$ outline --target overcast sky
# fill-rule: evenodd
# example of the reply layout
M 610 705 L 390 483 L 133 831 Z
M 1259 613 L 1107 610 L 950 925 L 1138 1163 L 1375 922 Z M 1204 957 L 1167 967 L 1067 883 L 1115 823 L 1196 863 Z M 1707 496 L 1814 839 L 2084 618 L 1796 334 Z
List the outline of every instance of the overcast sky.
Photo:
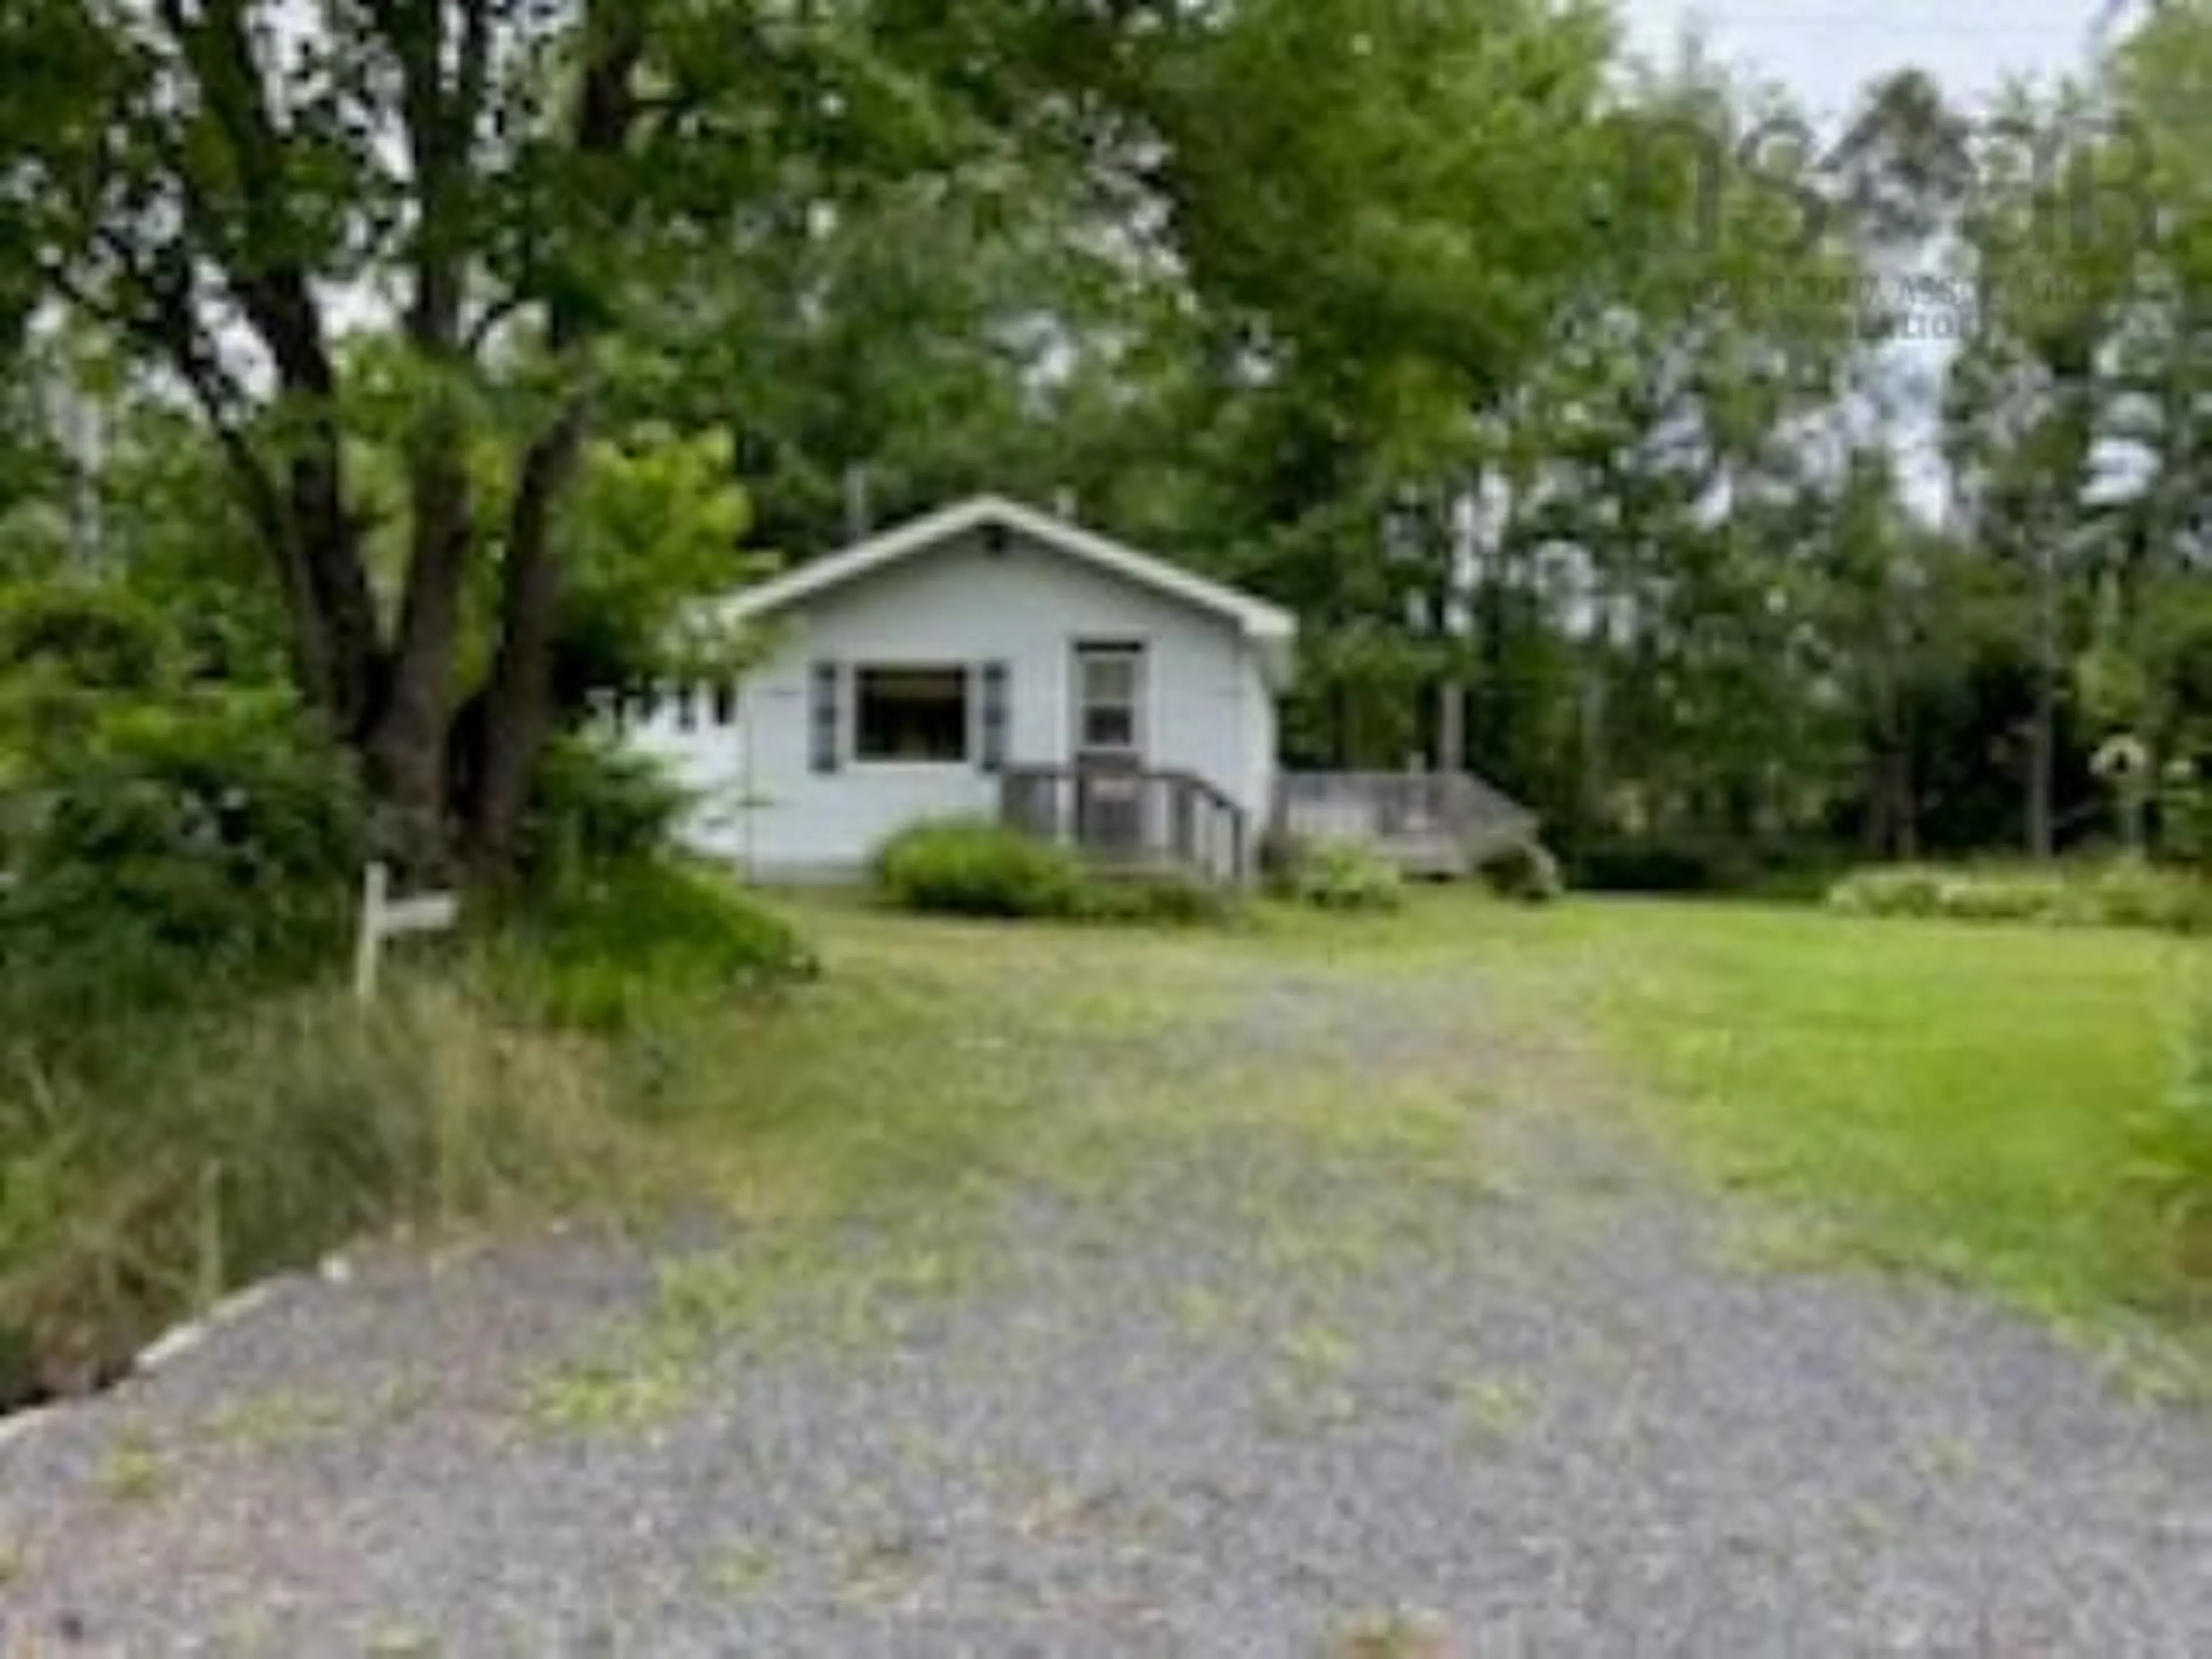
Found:
M 1924 68 L 1960 98 L 1972 102 L 1994 92 L 2008 76 L 2032 75 L 2050 80 L 2084 64 L 2093 27 L 2108 0 L 1617 0 L 1636 46 L 1647 54 L 1667 58 L 1686 22 L 1700 19 L 1718 58 L 1732 64 L 1747 64 L 1786 87 L 1822 122 L 1841 117 L 1858 88 L 1885 70 L 1911 65 Z

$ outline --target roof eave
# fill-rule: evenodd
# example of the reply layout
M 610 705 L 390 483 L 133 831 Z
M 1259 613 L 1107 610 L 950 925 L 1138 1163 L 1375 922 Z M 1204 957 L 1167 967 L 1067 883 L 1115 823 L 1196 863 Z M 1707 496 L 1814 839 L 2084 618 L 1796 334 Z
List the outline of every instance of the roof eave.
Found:
M 720 602 L 720 613 L 726 623 L 759 623 L 908 556 L 985 525 L 996 523 L 1053 544 L 1166 597 L 1232 620 L 1267 662 L 1271 679 L 1287 684 L 1295 654 L 1297 621 L 1290 613 L 1198 574 L 1170 566 L 1091 531 L 1003 497 L 986 495 L 946 507 L 740 591 Z M 1133 566 L 1159 564 L 1174 580 L 1166 581 Z

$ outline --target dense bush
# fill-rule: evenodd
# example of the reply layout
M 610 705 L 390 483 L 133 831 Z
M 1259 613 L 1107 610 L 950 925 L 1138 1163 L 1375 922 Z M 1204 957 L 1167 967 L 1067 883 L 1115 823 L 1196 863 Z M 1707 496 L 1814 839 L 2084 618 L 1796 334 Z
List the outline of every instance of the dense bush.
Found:
M 12 689 L 34 681 L 42 688 L 95 692 L 153 690 L 174 670 L 179 648 L 170 621 L 149 604 L 119 586 L 56 581 L 0 586 L 0 663 L 8 665 Z
M 1854 915 L 2027 922 L 2051 926 L 2116 927 L 2193 933 L 2212 927 L 2212 891 L 2200 878 L 2125 860 L 2100 866 L 1894 866 L 1859 872 L 1836 884 L 1827 896 L 1830 908 Z
M 1571 865 L 1574 885 L 1594 891 L 1686 895 L 1727 891 L 1751 884 L 1755 874 L 1750 861 L 1739 852 L 1706 841 L 1626 839 L 1587 842 L 1575 848 Z
M 2212 885 L 2201 872 L 2162 869 L 2138 860 L 2120 862 L 2100 872 L 2089 884 L 2086 896 L 2088 920 L 2104 925 L 2194 933 L 2212 930 Z
M 1483 860 L 1478 872 L 1492 891 L 1504 897 L 1527 903 L 1552 903 L 1564 897 L 1567 888 L 1558 861 L 1541 843 L 1531 840 L 1518 842 Z
M 0 1031 L 37 1038 L 44 1053 L 75 1030 L 96 1042 L 101 1021 L 325 970 L 343 962 L 354 895 L 369 846 L 368 819 L 355 765 L 283 687 L 215 679 L 179 606 L 161 606 L 117 582 L 50 580 L 0 588 Z
M 1595 892 L 1687 896 L 1754 895 L 1778 898 L 1819 898 L 1846 861 L 1832 848 L 1817 841 L 1781 844 L 1709 836 L 1649 836 L 1585 840 L 1572 848 L 1565 860 L 1565 876 L 1573 888 Z
M 1356 842 L 1316 842 L 1300 848 L 1278 885 L 1283 895 L 1307 906 L 1328 910 L 1381 912 L 1399 909 L 1404 900 L 1404 880 L 1395 865 L 1368 846 Z
M 1001 825 L 981 820 L 950 820 L 913 825 L 888 839 L 875 858 L 876 879 L 892 903 L 915 911 L 988 918 L 1079 919 L 1098 902 L 1085 870 L 1073 853 Z
M 755 991 L 813 975 L 817 963 L 798 932 L 719 874 L 660 860 L 635 860 L 574 878 L 514 916 L 491 948 L 503 981 L 534 1014 L 556 1024 L 606 1032 L 635 1029 L 698 1002 Z
M 915 824 L 892 836 L 879 850 L 873 863 L 878 890 L 896 907 L 918 912 L 988 919 L 1024 919 L 1138 924 L 1184 924 L 1223 920 L 1235 907 L 1224 890 L 1195 878 L 1164 874 L 1102 875 L 1092 872 L 1073 852 L 986 819 L 951 819 Z
M 363 803 L 352 766 L 281 698 L 234 695 L 184 701 L 175 709 L 137 703 L 104 715 L 96 738 L 67 765 L 48 764 L 14 791 L 5 860 L 11 879 L 0 892 L 0 1030 L 87 1022 L 110 1010 L 135 1012 L 215 987 L 274 981 L 341 963 L 358 875 L 368 846 Z
M 2208 778 L 2208 757 L 2183 756 L 2171 761 L 2161 775 L 2158 795 L 2160 850 L 2169 859 L 2212 878 L 2212 778 Z
M 566 734 L 551 743 L 535 777 L 523 848 L 525 868 L 536 887 L 556 890 L 593 870 L 670 855 L 689 797 L 661 763 L 599 735 Z

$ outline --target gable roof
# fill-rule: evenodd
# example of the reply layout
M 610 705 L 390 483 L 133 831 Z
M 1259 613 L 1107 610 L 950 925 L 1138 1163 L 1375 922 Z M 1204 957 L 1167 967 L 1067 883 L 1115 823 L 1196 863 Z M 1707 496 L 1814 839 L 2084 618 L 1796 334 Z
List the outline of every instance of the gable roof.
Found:
M 1120 542 L 1006 498 L 986 495 L 954 503 L 792 569 L 735 594 L 723 613 L 732 621 L 757 621 L 809 598 L 850 582 L 974 531 L 995 526 L 1008 530 L 1045 549 L 1231 622 L 1262 652 L 1273 679 L 1286 678 L 1297 623 L 1289 611 L 1239 590 L 1205 578 Z

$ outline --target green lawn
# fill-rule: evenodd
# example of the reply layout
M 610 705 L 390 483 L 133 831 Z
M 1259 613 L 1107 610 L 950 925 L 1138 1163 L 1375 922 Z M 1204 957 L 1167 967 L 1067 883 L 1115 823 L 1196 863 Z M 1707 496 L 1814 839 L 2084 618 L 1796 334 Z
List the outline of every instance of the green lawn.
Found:
M 726 1105 L 691 1115 L 692 1164 L 742 1216 L 797 1242 L 855 1218 L 925 1217 L 930 1231 L 1012 1184 L 1102 1188 L 1132 1161 L 1175 1159 L 1182 1136 L 1221 1133 L 1298 1135 L 1319 1157 L 1382 1156 L 1480 1180 L 1471 1129 L 1499 1098 L 1550 1110 L 1621 1114 L 1668 1157 L 1738 1201 L 1743 1266 L 1755 1271 L 1893 1268 L 1954 1279 L 2100 1339 L 2178 1319 L 2186 1288 L 2129 1171 L 2136 1125 L 2167 1086 L 2175 1028 L 2203 948 L 2147 934 L 1844 919 L 1810 910 L 1586 899 L 1533 912 L 1438 890 L 1392 918 L 1338 918 L 1269 909 L 1246 927 L 1157 931 L 944 924 L 873 913 L 848 900 L 794 902 L 830 969 L 822 985 L 738 1018 L 708 1087 Z M 1285 975 L 1312 987 L 1341 1020 L 1388 1019 L 1399 981 L 1432 1027 L 1464 976 L 1466 1018 L 1389 1060 L 1328 1060 L 1340 1038 L 1311 1031 L 1272 1058 L 1264 1036 L 1224 1053 L 1212 1032 L 1254 1016 L 1245 1001 Z
M 1857 1259 L 1953 1275 L 2062 1320 L 2131 1308 L 2170 1312 L 2184 1297 L 2169 1241 L 2152 1224 L 2130 1171 L 2137 1129 L 2169 1085 L 2182 1010 L 2205 988 L 2202 946 L 2143 933 L 1844 919 L 1808 911 L 1619 902 L 1577 906 L 1557 944 L 1588 975 L 1602 1039 L 1649 1085 L 1634 1091 L 1639 1118 L 1713 1181 L 1780 1200 L 1769 1244 L 1776 1258 Z
M 1295 923 L 1290 939 L 1370 972 L 1462 959 L 1504 1001 L 1511 1021 L 1559 1053 L 1594 1049 L 1623 1109 L 1660 1144 L 1716 1186 L 1771 1200 L 1751 1252 L 1779 1265 L 1887 1264 L 1957 1278 L 2063 1322 L 2137 1310 L 2168 1318 L 2204 1290 L 2181 1283 L 2171 1238 L 2154 1224 L 2132 1169 L 2142 1118 L 2160 1109 L 2175 1071 L 2184 1017 L 2212 994 L 2212 947 L 2158 933 L 1842 917 L 1804 908 L 1579 898 L 1553 911 L 1477 910 L 1459 895 L 1426 894 L 1408 915 L 1331 939 L 1328 924 Z
M 2193 1291 L 2130 1167 L 2139 1125 L 2169 1088 L 2179 1017 L 2212 987 L 2196 945 L 2152 934 L 1850 919 L 1806 910 L 1582 899 L 1530 910 L 1459 890 L 1423 890 L 1397 915 L 1331 915 L 1269 907 L 1236 926 L 1150 928 L 944 923 L 888 914 L 851 897 L 781 900 L 825 962 L 823 980 L 779 994 L 672 1010 L 611 1045 L 517 1039 L 451 988 L 425 982 L 422 1019 L 370 1042 L 350 1007 L 272 1010 L 199 1092 L 213 1103 L 247 1073 L 295 1123 L 360 1124 L 362 1102 L 410 1103 L 371 1145 L 414 1146 L 418 1120 L 435 1128 L 430 1218 L 504 1212 L 485 1194 L 503 1194 L 521 1147 L 520 1208 L 606 1187 L 606 1200 L 704 1200 L 740 1224 L 744 1272 L 681 1287 L 684 1315 L 779 1297 L 845 1266 L 901 1284 L 947 1278 L 1012 1192 L 1061 1197 L 1113 1225 L 1121 1177 L 1203 1165 L 1226 1144 L 1249 1176 L 1225 1203 L 1271 1252 L 1360 1255 L 1406 1223 L 1385 1201 L 1318 1228 L 1304 1204 L 1313 1176 L 1384 1174 L 1362 1190 L 1461 1199 L 1517 1178 L 1492 1163 L 1484 1121 L 1498 1107 L 1628 1123 L 1730 1201 L 1725 1233 L 1753 1271 L 1885 1267 L 1951 1277 L 2100 1339 L 2179 1324 Z M 55 1203 L 56 1214 L 88 1216 L 52 1231 L 56 1307 L 77 1307 L 78 1277 L 112 1255 L 99 1212 Z M 193 1273 L 198 1211 L 185 1204 L 159 1243 L 174 1273 Z M 216 1261 L 257 1261 L 232 1207 Z M 336 1066 L 327 1025 L 364 1049 Z

